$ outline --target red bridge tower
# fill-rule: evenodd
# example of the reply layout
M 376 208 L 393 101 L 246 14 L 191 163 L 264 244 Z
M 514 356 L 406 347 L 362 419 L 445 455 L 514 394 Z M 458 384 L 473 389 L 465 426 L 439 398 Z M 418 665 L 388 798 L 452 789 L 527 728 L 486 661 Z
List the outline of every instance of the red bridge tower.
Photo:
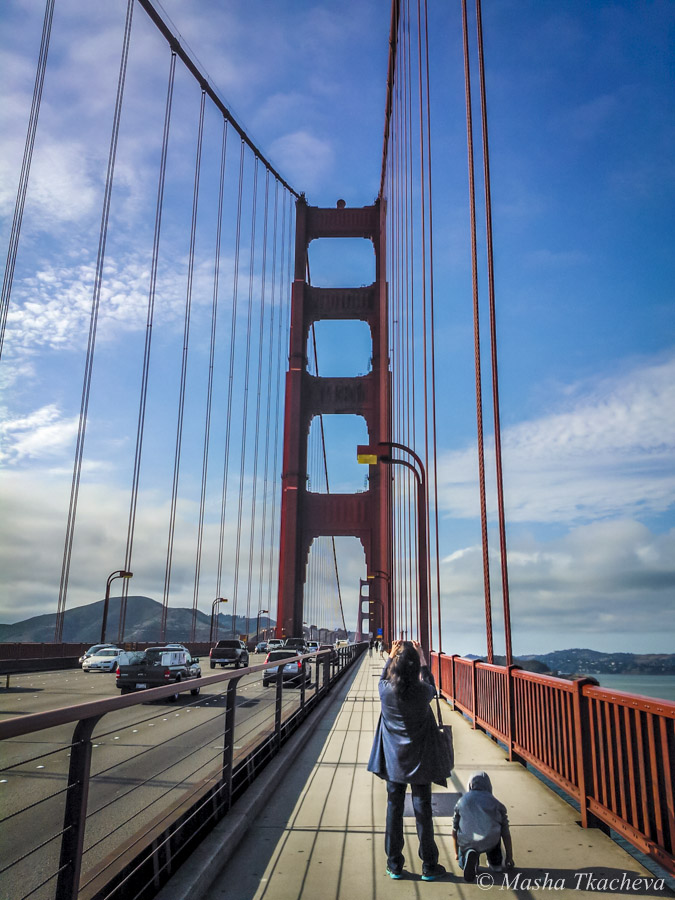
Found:
M 289 367 L 286 380 L 277 635 L 298 636 L 302 634 L 304 588 L 309 551 L 312 541 L 319 536 L 356 536 L 362 541 L 369 580 L 369 621 L 363 621 L 360 601 L 358 630 L 377 632 L 380 627 L 386 640 L 391 640 L 391 469 L 386 466 L 369 466 L 369 490 L 351 494 L 320 494 L 307 491 L 307 446 L 311 419 L 318 414 L 354 414 L 364 416 L 371 445 L 390 440 L 390 385 L 388 347 L 388 315 L 385 270 L 385 227 L 381 204 L 351 209 L 339 204 L 337 209 L 310 207 L 302 196 L 296 203 L 295 266 L 291 310 Z M 307 370 L 309 330 L 313 322 L 324 320 L 361 320 L 369 325 L 372 342 L 372 370 L 365 376 L 337 378 L 312 377 Z M 376 281 L 370 286 L 354 288 L 320 288 L 306 284 L 308 246 L 314 238 L 369 238 L 374 244 Z

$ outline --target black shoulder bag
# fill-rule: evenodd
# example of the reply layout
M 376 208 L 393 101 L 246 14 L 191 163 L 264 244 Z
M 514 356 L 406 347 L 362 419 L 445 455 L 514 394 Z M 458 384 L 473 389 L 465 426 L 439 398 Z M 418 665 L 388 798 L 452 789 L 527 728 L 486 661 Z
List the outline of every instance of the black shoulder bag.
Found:
M 454 769 L 454 749 L 452 729 L 451 725 L 443 723 L 438 693 L 437 691 L 435 698 L 437 711 L 438 727 L 439 734 L 441 738 L 441 743 L 449 760 L 449 770 Z

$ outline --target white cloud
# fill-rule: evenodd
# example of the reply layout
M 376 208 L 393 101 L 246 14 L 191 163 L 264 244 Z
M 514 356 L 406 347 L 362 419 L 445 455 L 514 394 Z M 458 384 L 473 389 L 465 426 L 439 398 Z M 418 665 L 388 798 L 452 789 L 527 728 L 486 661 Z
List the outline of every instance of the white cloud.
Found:
M 12 355 L 45 347 L 52 349 L 73 349 L 84 345 L 89 327 L 95 271 L 94 263 L 65 264 L 57 265 L 47 262 L 16 284 L 7 320 L 6 347 Z M 101 288 L 97 340 L 111 340 L 125 333 L 143 330 L 146 325 L 150 276 L 149 261 L 141 259 L 136 252 L 124 257 L 107 256 Z M 174 257 L 170 262 L 161 264 L 156 291 L 155 321 L 168 323 L 174 326 L 182 322 L 184 316 L 187 262 L 183 259 Z M 207 306 L 211 303 L 213 286 L 212 260 L 197 261 L 193 278 L 193 306 Z M 221 278 L 223 305 L 227 302 L 231 263 L 224 257 L 221 261 Z
M 298 184 L 304 189 L 308 189 L 319 183 L 326 175 L 332 167 L 334 160 L 334 152 L 330 142 L 319 138 L 305 130 L 300 130 L 283 135 L 273 141 L 270 147 L 270 153 L 280 170 L 287 175 L 291 182 Z
M 0 423 L 0 431 L 5 449 L 0 451 L 0 460 L 15 462 L 28 458 L 35 459 L 60 454 L 73 444 L 78 425 L 78 418 L 63 418 L 57 405 L 51 404 L 41 408 L 26 416 L 12 419 L 6 419 Z
M 675 416 L 675 359 L 637 366 L 630 372 L 589 385 L 576 386 L 565 401 L 558 400 L 558 408 L 545 416 L 507 428 L 503 433 L 504 482 L 507 519 L 512 522 L 582 523 L 601 518 L 659 513 L 669 508 L 675 499 Z M 440 503 L 444 513 L 456 517 L 476 516 L 476 468 L 474 447 L 443 456 L 439 471 Z M 486 468 L 489 474 L 494 471 L 493 453 L 486 452 Z
M 544 541 L 532 535 L 513 538 L 508 551 L 510 599 L 515 653 L 540 652 L 572 646 L 589 646 L 599 649 L 633 649 L 637 652 L 669 652 L 670 636 L 675 628 L 675 530 L 656 535 L 643 525 L 630 519 L 579 526 L 560 538 Z M 447 623 L 461 642 L 463 633 L 479 635 L 484 623 L 484 597 L 481 548 L 476 545 L 457 551 L 443 560 L 441 576 L 446 607 L 452 610 L 452 621 Z M 496 635 L 501 636 L 502 619 L 498 553 L 494 550 L 491 555 L 492 604 Z
M 4 512 L 0 519 L 0 621 L 6 623 L 56 611 L 71 473 L 34 469 L 29 472 L 17 470 L 0 480 L 0 505 Z M 114 489 L 99 478 L 89 477 L 81 484 L 67 602 L 68 609 L 102 599 L 107 575 L 124 564 L 129 504 L 129 491 Z M 167 549 L 170 498 L 142 490 L 138 498 L 134 547 L 132 592 L 162 600 Z M 184 498 L 179 500 L 173 554 L 170 604 L 177 607 L 192 607 L 197 533 L 198 503 Z M 219 529 L 219 488 L 215 484 L 211 500 L 217 512 L 207 516 L 203 541 L 202 576 L 200 583 L 200 609 L 208 613 L 216 588 Z M 236 507 L 233 503 L 226 528 L 224 547 L 223 590 L 231 598 L 237 533 Z M 249 520 L 243 515 L 237 615 L 245 614 L 248 572 Z M 257 525 L 251 597 L 258 597 L 260 523 Z M 275 538 L 268 523 L 267 541 Z

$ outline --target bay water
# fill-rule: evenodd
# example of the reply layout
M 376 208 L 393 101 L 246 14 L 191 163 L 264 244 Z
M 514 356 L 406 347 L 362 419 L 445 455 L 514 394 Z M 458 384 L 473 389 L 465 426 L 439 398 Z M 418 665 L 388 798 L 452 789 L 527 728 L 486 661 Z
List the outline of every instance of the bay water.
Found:
M 644 696 L 675 701 L 675 675 L 635 675 L 613 674 L 598 674 L 593 676 L 598 680 L 601 686 L 608 689 L 643 695 Z

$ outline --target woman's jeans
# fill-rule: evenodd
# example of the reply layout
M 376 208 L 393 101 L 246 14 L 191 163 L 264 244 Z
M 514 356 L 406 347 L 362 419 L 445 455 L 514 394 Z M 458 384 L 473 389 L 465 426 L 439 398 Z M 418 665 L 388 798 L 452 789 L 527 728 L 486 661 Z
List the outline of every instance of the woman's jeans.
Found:
M 407 784 L 387 781 L 388 799 L 385 838 L 385 850 L 387 854 L 389 868 L 393 871 L 401 871 L 405 861 L 402 851 L 404 845 L 403 814 Z M 410 784 L 419 842 L 419 855 L 425 867 L 435 866 L 438 861 L 438 850 L 434 840 L 434 834 L 431 801 L 431 784 Z

